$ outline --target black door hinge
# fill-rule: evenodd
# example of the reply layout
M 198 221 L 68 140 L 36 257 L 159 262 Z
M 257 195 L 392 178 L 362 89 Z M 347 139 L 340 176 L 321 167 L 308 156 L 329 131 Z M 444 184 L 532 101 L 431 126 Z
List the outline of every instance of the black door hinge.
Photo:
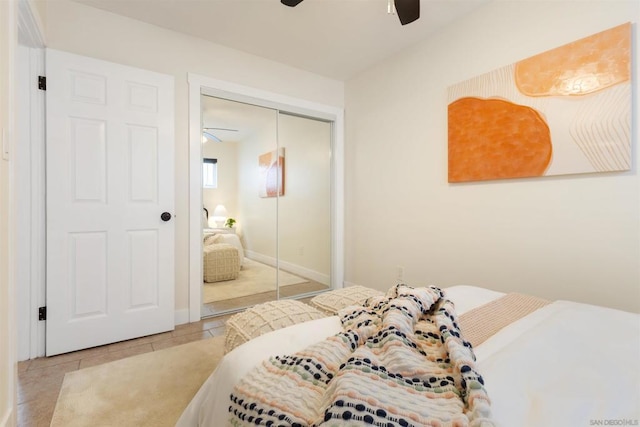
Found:
M 47 91 L 46 90 L 46 77 L 44 76 L 38 76 L 38 89 Z
M 39 317 L 39 321 L 41 321 L 46 320 L 47 314 L 47 310 L 46 306 L 44 307 L 39 307 L 39 312 L 38 310 Z

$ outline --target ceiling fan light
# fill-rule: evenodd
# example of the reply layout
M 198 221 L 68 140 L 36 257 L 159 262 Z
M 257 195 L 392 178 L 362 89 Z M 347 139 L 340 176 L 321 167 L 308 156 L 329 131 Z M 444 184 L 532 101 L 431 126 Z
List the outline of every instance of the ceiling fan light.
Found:
M 420 17 L 420 0 L 394 0 L 395 8 L 399 18 L 402 25 L 406 25 L 416 20 Z
M 302 0 L 281 0 L 281 3 L 285 5 L 290 7 L 294 7 L 298 5 L 298 4 L 302 2 Z

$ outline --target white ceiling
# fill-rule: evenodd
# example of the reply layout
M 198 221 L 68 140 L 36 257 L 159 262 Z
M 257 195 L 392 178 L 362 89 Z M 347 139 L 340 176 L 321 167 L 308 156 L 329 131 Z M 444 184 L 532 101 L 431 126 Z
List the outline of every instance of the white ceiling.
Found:
M 387 14 L 387 0 L 305 0 L 294 8 L 282 5 L 279 0 L 74 0 L 74 1 L 211 41 L 215 43 L 269 59 L 331 78 L 343 81 L 348 79 L 376 63 L 421 40 L 454 20 L 478 7 L 490 0 L 421 0 L 421 18 L 403 27 L 396 16 Z
M 259 133 L 266 129 L 271 129 L 275 134 L 275 125 L 277 118 L 277 113 L 275 110 L 214 97 L 203 95 L 201 98 L 201 103 L 203 123 L 203 128 L 215 128 L 207 131 L 224 142 L 240 142 L 251 137 L 254 133 Z M 206 143 L 216 143 L 213 141 L 207 141 Z

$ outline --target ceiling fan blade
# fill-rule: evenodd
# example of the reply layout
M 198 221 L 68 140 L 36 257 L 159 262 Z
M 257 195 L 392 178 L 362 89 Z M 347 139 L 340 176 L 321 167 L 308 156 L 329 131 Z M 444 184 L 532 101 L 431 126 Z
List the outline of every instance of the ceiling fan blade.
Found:
M 304 0 L 281 0 L 281 3 L 290 7 L 294 7 L 296 6 Z
M 420 0 L 394 0 L 395 7 L 399 18 L 402 25 L 408 24 L 416 20 L 420 17 Z
M 203 131 L 203 136 L 204 136 L 208 139 L 212 140 L 219 143 L 223 141 L 222 140 L 216 136 L 209 132 Z
M 205 127 L 202 129 L 207 130 L 214 130 L 227 131 L 236 132 L 239 130 L 237 129 L 226 128 L 214 127 Z

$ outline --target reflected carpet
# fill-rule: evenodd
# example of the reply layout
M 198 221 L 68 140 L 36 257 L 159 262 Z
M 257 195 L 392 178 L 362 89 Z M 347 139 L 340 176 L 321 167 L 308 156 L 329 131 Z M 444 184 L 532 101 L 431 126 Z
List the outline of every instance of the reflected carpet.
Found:
M 210 303 L 262 293 L 264 292 L 275 291 L 276 275 L 276 269 L 268 265 L 246 258 L 245 257 L 238 279 L 211 283 L 204 283 L 203 290 L 203 303 Z M 300 277 L 282 270 L 280 270 L 278 280 L 281 286 L 287 286 L 309 282 L 308 279 Z

